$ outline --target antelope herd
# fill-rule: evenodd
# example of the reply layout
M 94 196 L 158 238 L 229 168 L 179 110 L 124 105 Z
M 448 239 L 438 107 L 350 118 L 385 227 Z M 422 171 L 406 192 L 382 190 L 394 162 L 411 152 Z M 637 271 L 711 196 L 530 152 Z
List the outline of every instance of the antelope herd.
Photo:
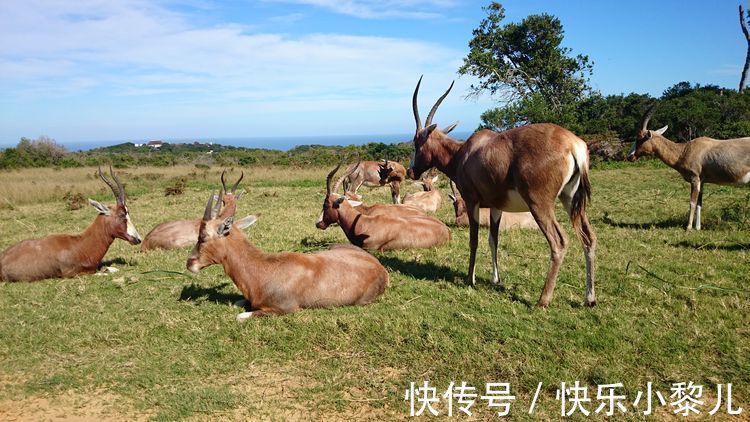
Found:
M 488 226 L 492 266 L 492 283 L 499 283 L 497 248 L 500 230 L 518 228 L 539 230 L 550 245 L 550 264 L 537 306 L 544 308 L 550 305 L 560 268 L 568 248 L 568 240 L 555 215 L 555 203 L 559 199 L 585 252 L 585 305 L 595 306 L 596 237 L 586 213 L 591 194 L 588 147 L 585 142 L 568 130 L 555 124 L 532 124 L 500 132 L 479 130 L 462 142 L 449 137 L 457 122 L 442 129 L 432 122 L 438 107 L 450 92 L 453 84 L 440 96 L 422 123 L 417 105 L 421 76 L 412 95 L 412 109 L 416 125 L 413 141 L 415 152 L 408 169 L 394 160 L 360 161 L 349 164 L 335 184 L 331 182 L 343 163 L 339 163 L 325 178 L 326 194 L 315 226 L 322 231 L 334 223 L 340 227 L 350 244 L 339 244 L 318 253 L 264 252 L 248 240 L 242 231 L 258 220 L 253 214 L 235 221 L 237 205 L 242 193 L 237 191 L 245 173 L 228 190 L 223 171 L 219 195 L 210 195 L 202 219 L 168 221 L 155 226 L 142 242 L 141 251 L 193 247 L 185 265 L 193 274 L 208 266 L 220 263 L 245 298 L 246 311 L 236 316 L 238 321 L 265 315 L 280 315 L 307 308 L 370 304 L 389 286 L 389 273 L 369 251 L 439 247 L 452 239 L 450 227 L 432 215 L 442 207 L 443 197 L 437 188 L 438 170 L 446 176 L 455 213 L 455 226 L 469 226 L 469 257 L 467 283 L 474 285 L 479 226 Z M 0 281 L 28 281 L 93 274 L 116 237 L 135 245 L 142 241 L 129 216 L 124 186 L 110 167 L 111 183 L 99 168 L 97 176 L 110 188 L 117 201 L 113 208 L 88 199 L 99 214 L 84 232 L 73 235 L 58 234 L 14 244 L 0 254 Z M 655 108 L 651 107 L 640 122 L 640 130 L 627 158 L 632 161 L 643 155 L 656 155 L 691 184 L 690 208 L 687 229 L 700 230 L 703 184 L 750 184 L 750 138 L 719 140 L 702 137 L 683 144 L 674 143 L 663 136 L 668 127 L 650 131 L 647 127 Z M 362 186 L 390 186 L 392 204 L 364 204 L 358 190 Z M 408 178 L 418 181 L 424 191 L 401 196 L 401 189 Z

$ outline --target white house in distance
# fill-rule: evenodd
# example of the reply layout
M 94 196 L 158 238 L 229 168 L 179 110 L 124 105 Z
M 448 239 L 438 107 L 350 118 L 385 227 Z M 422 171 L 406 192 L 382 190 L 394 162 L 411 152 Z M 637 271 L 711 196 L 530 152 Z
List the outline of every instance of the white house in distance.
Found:
M 159 149 L 162 147 L 163 143 L 161 140 L 152 140 L 147 143 L 147 146 L 153 149 Z

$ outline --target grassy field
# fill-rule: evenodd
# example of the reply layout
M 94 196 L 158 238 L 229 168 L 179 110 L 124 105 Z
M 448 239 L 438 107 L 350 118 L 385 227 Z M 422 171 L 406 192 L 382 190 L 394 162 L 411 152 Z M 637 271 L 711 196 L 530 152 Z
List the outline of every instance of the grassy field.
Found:
M 115 241 L 104 262 L 121 270 L 113 274 L 29 283 L 0 283 L 0 419 L 49 419 L 60 417 L 123 419 L 388 419 L 409 417 L 409 404 L 403 399 L 410 382 L 428 381 L 441 395 L 451 381 L 466 381 L 483 394 L 486 382 L 508 382 L 515 397 L 510 416 L 524 420 L 539 383 L 543 383 L 533 418 L 559 418 L 561 404 L 554 397 L 562 382 L 588 385 L 588 411 L 595 411 L 597 384 L 621 383 L 629 418 L 637 418 L 632 402 L 649 381 L 669 399 L 671 383 L 691 381 L 704 386 L 702 416 L 715 405 L 717 384 L 733 383 L 733 402 L 750 412 L 750 197 L 747 189 L 708 185 L 704 197 L 703 232 L 686 232 L 688 185 L 661 163 L 593 170 L 593 202 L 589 214 L 599 239 L 597 284 L 598 306 L 585 308 L 583 251 L 565 222 L 572 245 L 560 274 L 554 299 L 548 311 L 534 308 L 548 264 L 548 246 L 539 232 L 513 230 L 500 236 L 502 288 L 489 284 L 490 257 L 486 242 L 479 243 L 477 288 L 463 284 L 468 262 L 468 229 L 452 227 L 453 240 L 441 248 L 375 254 L 391 273 L 391 286 L 377 303 L 368 306 L 306 311 L 286 316 L 235 323 L 239 293 L 218 265 L 193 276 L 184 270 L 188 249 L 143 253 L 122 241 Z M 261 213 L 259 222 L 247 230 L 250 241 L 268 251 L 315 251 L 347 240 L 338 227 L 319 232 L 314 226 L 323 198 L 326 169 L 246 168 L 243 186 L 248 192 L 238 205 L 238 216 Z M 90 206 L 70 212 L 60 197 L 69 191 L 113 203 L 107 187 L 92 177 L 93 169 L 29 170 L 0 173 L 0 250 L 20 240 L 52 233 L 81 231 L 95 218 Z M 190 167 L 123 169 L 132 217 L 142 236 L 164 220 L 200 217 L 209 191 L 217 189 L 220 169 L 198 170 Z M 183 176 L 188 184 L 184 195 L 164 197 L 164 189 Z M 367 202 L 388 202 L 388 189 L 365 190 Z M 482 418 L 493 416 L 485 401 L 478 399 L 471 411 Z M 452 222 L 452 208 L 446 198 L 438 217 Z M 659 418 L 668 417 L 674 409 L 668 405 L 654 409 Z M 445 399 L 436 408 L 446 415 Z M 236 180 L 240 169 L 233 169 L 229 179 Z

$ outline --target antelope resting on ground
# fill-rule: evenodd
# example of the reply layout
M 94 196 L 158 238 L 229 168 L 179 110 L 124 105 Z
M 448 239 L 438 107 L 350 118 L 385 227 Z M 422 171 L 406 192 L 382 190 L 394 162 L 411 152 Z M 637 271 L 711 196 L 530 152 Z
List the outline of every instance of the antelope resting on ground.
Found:
M 208 266 L 222 263 L 226 274 L 230 277 L 246 299 L 252 311 L 240 313 L 237 317 L 237 321 L 243 321 L 252 316 L 280 315 L 293 312 L 303 308 L 314 308 L 369 304 L 382 294 L 389 284 L 389 275 L 379 261 L 368 253 L 351 245 L 335 245 L 329 250 L 310 254 L 296 253 L 265 253 L 250 243 L 240 230 L 256 222 L 256 216 L 248 216 L 234 224 L 234 210 L 230 213 L 222 212 L 218 218 L 212 218 L 212 207 L 213 195 L 210 196 L 200 226 L 200 233 L 195 246 L 186 263 L 187 269 L 195 273 Z
M 448 137 L 432 123 L 433 116 L 442 101 L 449 93 L 453 85 L 439 98 L 428 115 L 423 128 L 417 105 L 421 77 L 412 96 L 413 111 L 416 122 L 416 132 L 414 137 L 415 153 L 408 175 L 415 180 L 427 169 L 435 167 L 455 182 L 469 212 L 470 240 L 470 259 L 467 281 L 473 286 L 475 282 L 475 263 L 478 235 L 480 205 L 490 208 L 490 235 L 489 239 L 493 269 L 492 283 L 500 283 L 497 265 L 497 248 L 499 224 L 504 211 L 518 212 L 530 211 L 550 244 L 551 263 L 537 307 L 547 307 L 552 298 L 557 276 L 568 246 L 567 238 L 555 217 L 555 200 L 559 198 L 569 215 L 576 233 L 582 241 L 586 259 L 586 305 L 592 305 L 596 302 L 594 284 L 596 238 L 585 212 L 590 193 L 588 170 L 589 157 L 586 143 L 571 132 L 555 124 L 533 124 L 498 133 L 487 130 L 476 131 L 466 142 L 458 142 Z
M 54 234 L 40 239 L 26 240 L 13 245 L 0 254 L 0 281 L 32 281 L 51 278 L 67 278 L 96 272 L 105 254 L 116 237 L 135 245 L 142 241 L 129 215 L 124 187 L 110 167 L 110 174 L 116 186 L 106 179 L 99 168 L 98 175 L 111 189 L 117 200 L 117 206 L 109 207 L 91 199 L 87 200 L 99 213 L 93 223 L 82 233 L 73 235 L 63 234 Z
M 338 181 L 333 190 L 334 192 L 339 191 L 340 184 L 343 184 L 344 190 L 349 197 L 355 200 L 360 187 L 363 185 L 370 187 L 380 187 L 388 184 L 391 189 L 392 199 L 394 204 L 400 203 L 400 184 L 406 177 L 406 170 L 400 163 L 391 161 L 384 160 L 383 162 L 371 161 L 361 161 L 349 165 L 345 172 L 346 176 Z
M 380 250 L 418 248 L 428 248 L 441 245 L 450 239 L 450 231 L 444 223 L 423 213 L 419 210 L 410 207 L 397 205 L 387 212 L 368 215 L 358 212 L 349 202 L 346 197 L 333 193 L 331 189 L 331 180 L 340 167 L 338 164 L 328 175 L 326 181 L 326 196 L 324 200 L 322 213 L 316 224 L 317 228 L 324 230 L 333 223 L 338 223 L 351 243 L 368 250 Z M 415 211 L 422 214 L 416 216 Z
M 194 245 L 198 235 L 201 219 L 194 219 L 192 220 L 184 220 L 170 221 L 162 223 L 153 228 L 145 237 L 140 249 L 142 251 L 158 249 L 176 249 Z M 244 172 L 242 172 L 240 177 L 231 189 L 227 189 L 224 178 L 225 172 L 224 170 L 221 175 L 222 191 L 220 194 L 224 207 L 224 214 L 234 213 L 236 209 L 236 203 L 242 195 L 242 192 L 237 193 L 236 190 L 244 176 Z
M 701 212 L 704 183 L 725 184 L 750 184 L 750 137 L 722 140 L 718 140 L 706 137 L 700 137 L 682 144 L 673 142 L 663 136 L 668 126 L 654 131 L 647 128 L 655 108 L 653 104 L 642 119 L 640 130 L 627 158 L 631 161 L 635 161 L 641 156 L 655 155 L 666 164 L 679 172 L 685 180 L 691 184 L 690 204 L 687 231 L 692 228 L 695 215 L 695 230 L 701 230 Z
M 412 193 L 405 196 L 403 200 L 403 204 L 413 206 L 419 208 L 424 211 L 434 213 L 439 209 L 442 204 L 442 196 L 440 192 L 434 188 L 434 183 L 438 181 L 438 176 L 431 177 L 427 171 L 418 183 L 421 183 L 424 190 L 423 192 Z
M 539 228 L 534 218 L 530 212 L 503 212 L 500 222 L 499 230 L 520 229 L 529 229 L 538 230 Z M 456 219 L 456 226 L 469 226 L 469 218 L 466 209 L 465 203 L 458 192 L 455 189 L 454 184 L 451 180 L 450 184 L 453 194 L 448 194 L 453 203 Z M 490 208 L 479 208 L 479 225 L 486 227 L 490 225 Z

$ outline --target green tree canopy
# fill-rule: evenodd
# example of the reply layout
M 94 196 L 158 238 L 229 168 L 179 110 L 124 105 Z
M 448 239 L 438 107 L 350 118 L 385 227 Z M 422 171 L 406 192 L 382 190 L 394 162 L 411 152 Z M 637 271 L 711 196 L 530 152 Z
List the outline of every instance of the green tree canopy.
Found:
M 547 121 L 567 125 L 575 123 L 575 104 L 589 93 L 588 77 L 592 72 L 593 65 L 585 55 L 572 56 L 570 49 L 562 46 L 564 31 L 560 20 L 549 14 L 530 15 L 518 23 L 502 24 L 506 12 L 500 3 L 494 2 L 484 8 L 488 15 L 473 32 L 473 38 L 469 43 L 470 51 L 459 70 L 459 74 L 468 74 L 478 77 L 481 82 L 471 87 L 475 94 L 487 91 L 501 100 L 505 105 L 485 113 L 482 117 L 484 126 L 499 129 L 504 129 L 528 123 Z

